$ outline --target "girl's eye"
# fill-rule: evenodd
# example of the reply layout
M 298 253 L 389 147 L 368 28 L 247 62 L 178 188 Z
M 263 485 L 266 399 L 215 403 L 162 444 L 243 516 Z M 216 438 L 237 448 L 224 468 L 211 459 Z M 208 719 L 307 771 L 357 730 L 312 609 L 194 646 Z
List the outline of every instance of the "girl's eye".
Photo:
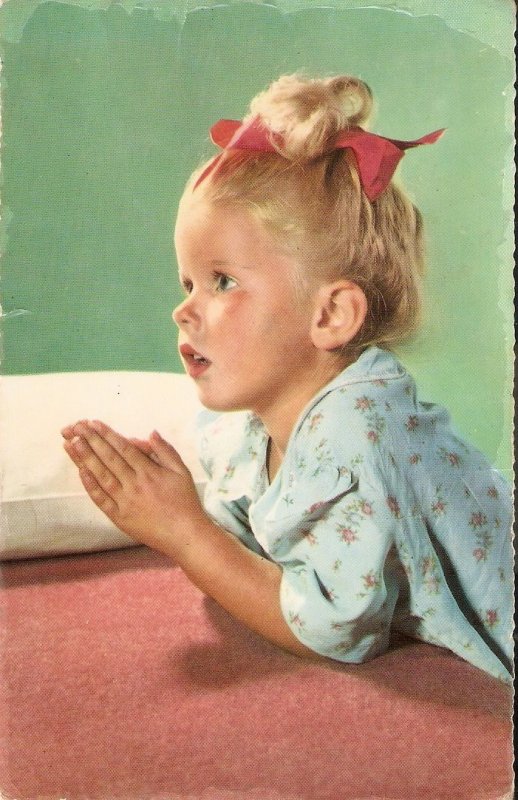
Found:
M 216 291 L 221 292 L 227 291 L 237 285 L 235 279 L 225 274 L 219 273 L 215 273 L 215 279 Z
M 191 281 L 187 280 L 183 280 L 182 283 L 182 287 L 186 295 L 189 295 L 192 291 L 193 285 Z

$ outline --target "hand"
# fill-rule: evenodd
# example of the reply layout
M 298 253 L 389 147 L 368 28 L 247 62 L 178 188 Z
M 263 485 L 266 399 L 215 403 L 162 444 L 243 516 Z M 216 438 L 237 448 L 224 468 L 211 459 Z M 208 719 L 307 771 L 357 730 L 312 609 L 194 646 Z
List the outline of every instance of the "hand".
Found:
M 277 564 L 247 548 L 237 537 L 218 526 L 204 512 L 196 492 L 190 473 L 173 447 L 154 432 L 147 441 L 126 439 L 101 422 L 84 420 L 63 429 L 64 448 L 78 468 L 83 485 L 94 502 L 120 529 L 136 540 L 172 557 L 201 591 L 211 596 L 230 613 L 254 630 L 276 644 L 299 655 L 315 657 L 294 635 L 284 619 L 279 601 L 282 572 Z
M 101 422 L 84 420 L 63 429 L 64 449 L 78 468 L 82 483 L 92 500 L 119 528 L 137 541 L 173 555 L 175 534 L 181 527 L 181 521 L 201 515 L 205 516 L 189 471 L 174 448 L 155 431 L 148 440 L 126 439 Z

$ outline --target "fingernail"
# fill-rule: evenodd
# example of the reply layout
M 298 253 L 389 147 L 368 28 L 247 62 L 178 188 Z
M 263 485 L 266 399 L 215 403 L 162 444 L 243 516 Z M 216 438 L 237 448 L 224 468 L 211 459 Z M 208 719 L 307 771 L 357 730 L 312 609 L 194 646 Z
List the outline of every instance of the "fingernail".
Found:
M 66 424 L 61 430 L 62 434 L 64 432 L 71 432 L 77 423 L 68 423 L 70 424 Z
M 76 452 L 80 453 L 81 454 L 86 452 L 87 448 L 85 441 L 79 437 L 78 437 L 73 440 L 72 444 Z

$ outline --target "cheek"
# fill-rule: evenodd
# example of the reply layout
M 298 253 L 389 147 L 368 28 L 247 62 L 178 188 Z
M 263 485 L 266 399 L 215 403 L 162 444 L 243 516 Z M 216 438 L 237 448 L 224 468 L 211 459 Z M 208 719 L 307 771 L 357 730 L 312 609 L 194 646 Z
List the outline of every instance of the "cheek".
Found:
M 279 347 L 279 343 L 288 349 L 299 348 L 308 336 L 310 327 L 308 315 L 301 313 L 293 297 L 281 292 L 275 296 L 273 288 L 271 297 L 252 300 L 245 292 L 235 291 L 223 296 L 207 310 L 206 321 L 209 328 L 215 333 L 221 332 L 223 337 L 232 341 L 237 350 L 246 348 L 248 344 L 252 348 L 260 346 L 270 350 Z
M 235 304 L 231 303 L 226 298 L 214 299 L 204 308 L 203 319 L 209 333 L 216 334 L 221 330 L 226 329 L 232 321 L 236 314 Z
M 253 324 L 255 314 L 254 309 L 247 306 L 243 295 L 237 292 L 230 292 L 211 304 L 206 313 L 206 320 L 209 327 L 214 330 L 219 329 L 226 331 L 233 329 L 238 329 L 246 325 Z
M 277 308 L 270 313 L 270 325 L 274 328 L 277 335 L 283 339 L 286 343 L 294 341 L 303 341 L 309 335 L 311 319 L 311 315 L 309 311 L 305 312 L 296 306 L 294 301 L 290 298 L 286 298 L 286 302 L 279 304 Z

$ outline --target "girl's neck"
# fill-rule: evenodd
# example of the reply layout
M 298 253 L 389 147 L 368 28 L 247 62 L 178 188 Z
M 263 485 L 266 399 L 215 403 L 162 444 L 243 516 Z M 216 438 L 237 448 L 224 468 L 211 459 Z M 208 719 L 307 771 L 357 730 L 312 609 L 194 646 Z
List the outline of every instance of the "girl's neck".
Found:
M 266 469 L 269 483 L 272 483 L 282 463 L 284 455 L 276 446 L 270 437 L 268 444 L 266 462 Z
M 270 482 L 272 481 L 282 463 L 294 427 L 303 410 L 316 394 L 338 375 L 348 364 L 334 362 L 326 368 L 313 372 L 306 383 L 298 388 L 293 394 L 283 396 L 282 401 L 267 409 L 255 411 L 256 415 L 260 418 L 270 438 L 267 454 L 267 469 Z

